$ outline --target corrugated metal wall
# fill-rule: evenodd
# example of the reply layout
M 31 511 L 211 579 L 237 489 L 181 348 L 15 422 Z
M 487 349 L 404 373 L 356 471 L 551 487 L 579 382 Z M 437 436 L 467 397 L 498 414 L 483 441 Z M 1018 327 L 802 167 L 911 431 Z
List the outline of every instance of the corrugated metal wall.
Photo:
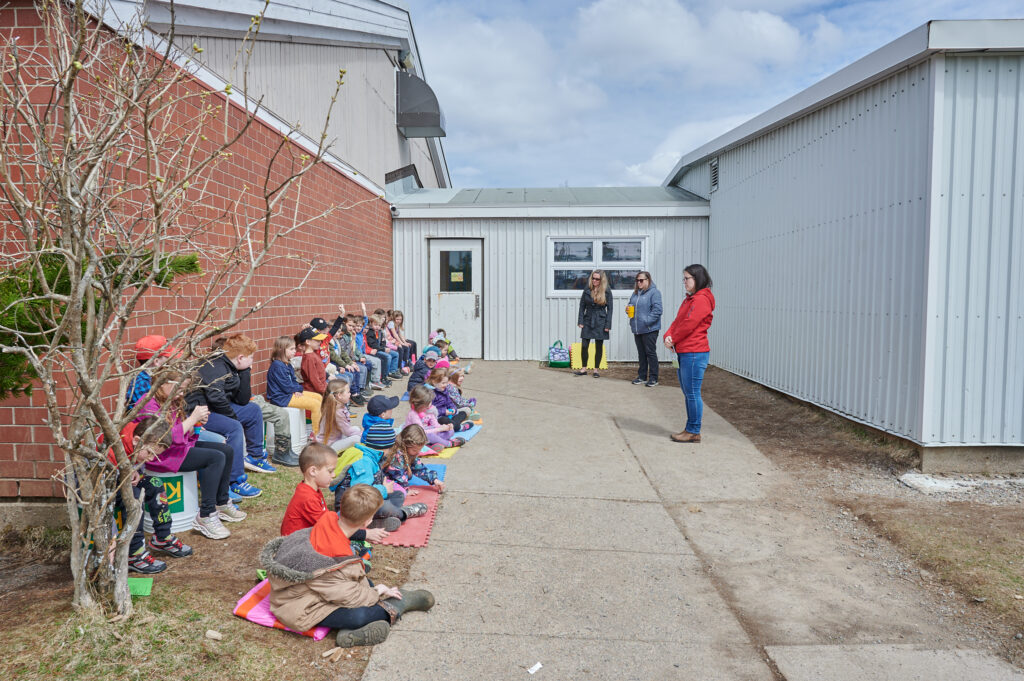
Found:
M 485 358 L 499 360 L 532 360 L 545 358 L 550 344 L 559 338 L 567 343 L 578 339 L 577 316 L 579 298 L 547 298 L 549 272 L 546 252 L 548 236 L 598 237 L 607 236 L 647 236 L 648 266 L 664 300 L 663 329 L 670 324 L 682 299 L 682 269 L 691 263 L 705 260 L 707 249 L 707 218 L 677 218 L 476 219 L 425 219 L 401 218 L 394 220 L 395 278 L 395 304 L 406 313 L 408 336 L 420 341 L 428 336 L 428 238 L 483 238 L 484 276 L 483 306 Z M 636 361 L 636 348 L 624 314 L 625 300 L 617 296 L 615 315 L 607 355 L 613 361 Z M 662 347 L 662 359 L 667 362 L 672 356 Z
M 929 161 L 930 80 L 928 63 L 913 67 L 719 156 L 719 189 L 711 195 L 709 269 L 715 283 L 717 313 L 711 330 L 712 364 L 883 429 L 917 440 L 922 436 L 920 392 L 922 387 Z
M 1024 55 L 1005 56 L 947 56 L 937 122 L 941 154 L 934 183 L 937 209 L 933 215 L 932 270 L 928 315 L 933 352 L 929 356 L 924 438 L 928 442 L 975 444 L 1024 444 L 1024 94 Z
M 701 163 L 689 169 L 679 181 L 678 186 L 704 198 L 709 198 L 710 194 L 710 167 L 708 163 Z
M 397 130 L 394 67 L 382 49 L 260 41 L 254 51 L 249 70 L 249 89 L 255 99 L 265 95 L 264 105 L 286 121 L 302 123 L 303 132 L 318 140 L 340 69 L 346 69 L 345 81 L 331 115 L 328 138 L 336 140 L 332 149 L 335 154 L 383 188 L 386 173 L 414 162 L 425 188 L 439 187 L 425 139 L 406 140 Z M 202 59 L 217 74 L 229 80 L 233 77 L 232 69 L 241 40 L 229 38 L 180 36 L 177 42 L 190 52 L 193 41 L 203 48 Z

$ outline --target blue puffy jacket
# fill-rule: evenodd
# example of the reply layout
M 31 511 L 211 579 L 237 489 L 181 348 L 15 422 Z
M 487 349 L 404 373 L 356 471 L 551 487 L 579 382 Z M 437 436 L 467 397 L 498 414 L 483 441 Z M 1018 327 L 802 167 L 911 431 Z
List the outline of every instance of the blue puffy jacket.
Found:
M 652 284 L 646 289 L 633 294 L 628 303 L 634 306 L 634 314 L 630 322 L 630 327 L 633 334 L 643 334 L 660 330 L 663 310 L 661 292 Z

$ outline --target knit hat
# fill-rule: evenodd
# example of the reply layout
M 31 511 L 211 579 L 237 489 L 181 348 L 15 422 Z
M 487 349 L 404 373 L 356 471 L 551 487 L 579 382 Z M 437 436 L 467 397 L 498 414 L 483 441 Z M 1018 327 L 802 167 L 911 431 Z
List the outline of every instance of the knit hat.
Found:
M 370 399 L 366 407 L 368 415 L 379 416 L 389 410 L 393 409 L 399 405 L 400 401 L 399 397 L 389 397 L 382 395 L 376 395 Z
M 178 351 L 172 346 L 163 347 L 167 344 L 167 340 L 164 336 L 156 335 L 152 335 L 141 338 L 135 345 L 136 356 L 138 361 L 143 362 L 147 361 L 159 352 L 160 356 L 165 357 L 171 357 Z
M 393 446 L 396 441 L 396 434 L 392 425 L 393 421 L 389 420 L 382 420 L 370 425 L 363 431 L 361 439 L 362 443 L 369 447 L 379 450 L 384 450 Z

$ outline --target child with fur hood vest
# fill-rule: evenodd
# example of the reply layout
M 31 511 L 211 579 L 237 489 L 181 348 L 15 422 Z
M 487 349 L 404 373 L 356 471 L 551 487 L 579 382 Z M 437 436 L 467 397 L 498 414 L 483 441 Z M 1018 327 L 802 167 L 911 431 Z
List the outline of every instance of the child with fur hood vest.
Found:
M 269 600 L 271 613 L 286 626 L 301 633 L 319 625 L 338 630 L 336 640 L 338 646 L 347 647 L 379 644 L 386 639 L 393 624 L 406 612 L 416 610 L 428 611 L 434 604 L 434 596 L 426 590 L 402 590 L 382 584 L 373 585 L 366 576 L 360 557 L 352 553 L 349 537 L 355 532 L 368 526 L 384 500 L 375 488 L 365 485 L 357 485 L 344 492 L 338 513 L 325 512 L 314 526 L 270 541 L 261 552 L 261 562 L 267 573 L 271 588 Z

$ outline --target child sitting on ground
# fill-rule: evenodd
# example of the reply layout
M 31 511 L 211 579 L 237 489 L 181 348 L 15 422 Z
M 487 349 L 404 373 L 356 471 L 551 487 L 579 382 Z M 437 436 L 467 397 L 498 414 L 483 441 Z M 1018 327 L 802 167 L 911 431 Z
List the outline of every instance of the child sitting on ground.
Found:
M 381 584 L 373 585 L 366 575 L 360 558 L 352 553 L 350 537 L 370 524 L 384 500 L 378 490 L 365 485 L 354 485 L 340 497 L 337 513 L 325 512 L 313 526 L 270 541 L 261 552 L 261 563 L 267 571 L 271 589 L 269 598 L 270 610 L 281 623 L 296 631 L 306 631 L 317 625 L 337 629 L 336 644 L 342 647 L 379 644 L 387 638 L 392 624 L 408 611 L 431 609 L 435 600 L 429 592 L 421 590 L 401 590 Z
M 409 376 L 407 384 L 407 392 L 411 393 L 414 388 L 423 384 L 426 380 L 429 373 L 437 365 L 438 356 L 435 351 L 431 350 L 423 354 L 414 366 L 412 371 Z
M 434 345 L 439 356 L 437 366 L 445 368 L 449 368 L 451 365 L 451 358 L 449 353 L 450 345 L 445 339 L 437 339 Z
M 448 394 L 447 390 L 449 382 L 448 376 L 449 370 L 437 366 L 429 375 L 429 384 L 433 387 L 434 393 L 432 403 L 438 414 L 437 421 L 443 425 L 451 423 L 455 432 L 467 430 L 472 427 L 472 423 L 468 421 L 468 410 L 461 410 Z
M 437 340 L 444 340 L 448 344 L 447 351 L 448 358 L 452 362 L 458 362 L 460 358 L 455 351 L 451 339 L 447 336 L 446 332 L 442 327 L 435 330 L 435 337 L 431 340 L 436 343 Z
M 153 534 L 147 546 L 141 514 L 129 544 L 128 570 L 132 572 L 147 574 L 155 574 L 166 570 L 166 563 L 153 557 L 150 550 L 174 557 L 188 557 L 194 552 L 189 546 L 182 543 L 171 531 L 171 516 L 162 480 L 141 471 L 142 467 L 162 454 L 172 443 L 171 429 L 167 421 L 157 416 L 149 415 L 126 425 L 120 434 L 125 451 L 133 468 L 131 481 L 134 498 L 143 498 L 143 511 L 149 513 L 153 526 Z M 109 460 L 116 465 L 116 459 L 112 448 L 108 453 Z
M 454 403 L 460 408 L 467 408 L 475 413 L 477 401 L 476 398 L 465 398 L 462 391 L 462 384 L 465 378 L 465 371 L 461 369 L 456 369 L 449 374 L 449 382 L 447 388 L 447 393 Z M 472 412 L 470 417 L 473 418 Z
M 327 389 L 322 399 L 322 412 L 324 416 L 321 429 L 314 433 L 314 439 L 318 442 L 328 446 L 339 453 L 353 446 L 361 440 L 362 429 L 352 423 L 351 416 L 348 406 L 351 398 L 350 387 L 347 381 L 340 379 L 331 379 L 327 385 Z
M 450 435 L 454 429 L 452 424 L 440 424 L 437 419 L 436 410 L 432 408 L 432 402 L 435 394 L 433 390 L 424 385 L 420 385 L 412 390 L 409 397 L 410 407 L 404 426 L 417 425 L 423 428 L 431 445 L 441 445 L 442 448 L 463 446 L 466 440 Z
M 317 432 L 320 426 L 321 416 L 321 398 L 320 394 L 305 390 L 302 384 L 297 381 L 291 361 L 296 354 L 296 345 L 294 337 L 282 336 L 275 341 L 271 355 L 271 362 L 267 375 L 267 383 L 266 398 L 270 403 L 280 407 L 289 407 L 310 411 L 313 431 Z M 278 448 L 275 437 L 275 457 Z
M 373 527 L 382 527 L 389 532 L 397 530 L 403 520 L 424 515 L 428 509 L 425 504 L 412 504 L 404 507 L 405 490 L 397 488 L 392 481 L 386 478 L 383 471 L 390 465 L 395 455 L 395 433 L 393 425 L 392 410 L 400 403 L 397 397 L 390 398 L 379 395 L 373 397 L 367 404 L 367 412 L 364 416 L 362 441 L 356 446 L 361 455 L 337 473 L 330 486 L 335 493 L 335 510 L 346 489 L 357 484 L 370 484 L 380 492 L 384 502 L 377 512 Z
M 421 426 L 409 425 L 403 428 L 398 437 L 397 442 L 398 453 L 385 472 L 386 476 L 399 485 L 409 489 L 411 478 L 418 477 L 436 489 L 439 493 L 443 493 L 445 489 L 445 484 L 436 474 L 420 461 L 419 456 L 424 445 L 428 442 L 426 434 Z M 415 494 L 414 490 L 409 494 Z

